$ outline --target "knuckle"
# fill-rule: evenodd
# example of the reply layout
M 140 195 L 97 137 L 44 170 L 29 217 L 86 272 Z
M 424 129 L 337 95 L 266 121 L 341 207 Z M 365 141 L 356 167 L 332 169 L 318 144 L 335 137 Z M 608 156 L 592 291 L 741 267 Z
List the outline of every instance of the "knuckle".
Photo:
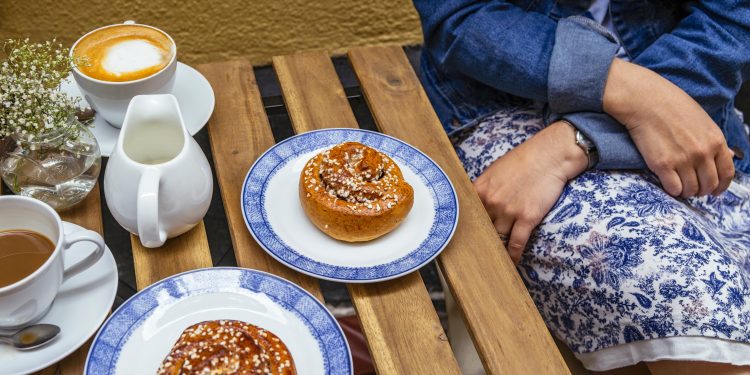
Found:
M 692 156 L 692 161 L 702 161 L 709 158 L 713 159 L 713 149 L 707 145 L 701 145 L 694 149 L 694 150 L 691 156 Z
M 713 131 L 707 142 L 707 143 L 711 148 L 712 149 L 718 151 L 725 147 L 726 143 L 726 141 L 722 133 L 718 131 L 714 132 Z
M 507 215 L 509 216 L 517 219 L 522 213 L 522 211 L 518 206 L 510 204 L 505 204 L 503 207 L 503 212 Z
M 673 165 L 669 159 L 661 157 L 663 158 L 661 158 L 656 159 L 653 163 L 653 168 L 656 173 L 662 173 L 670 170 L 673 169 Z
M 485 196 L 484 201 L 485 201 L 487 205 L 500 209 L 504 207 L 506 203 L 501 194 L 497 194 L 487 193 Z
M 723 149 L 727 148 L 726 145 L 725 141 L 722 139 L 718 140 L 716 140 L 709 143 L 709 145 L 714 153 L 715 154 L 719 154 Z
M 671 166 L 675 169 L 680 169 L 678 168 L 683 167 L 691 163 L 691 156 L 688 154 L 678 154 L 680 155 L 675 155 L 670 158 L 670 162 Z
M 516 220 L 520 223 L 518 224 L 527 225 L 533 220 L 533 214 L 527 210 L 521 212 L 519 212 Z

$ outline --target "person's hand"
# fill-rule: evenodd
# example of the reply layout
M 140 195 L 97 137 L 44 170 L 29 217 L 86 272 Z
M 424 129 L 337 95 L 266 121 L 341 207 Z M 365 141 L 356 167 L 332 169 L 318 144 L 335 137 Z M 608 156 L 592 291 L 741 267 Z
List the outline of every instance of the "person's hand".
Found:
M 508 239 L 507 245 L 511 258 L 517 264 L 532 232 L 550 210 L 560 196 L 567 181 L 582 173 L 586 168 L 588 161 L 584 151 L 575 142 L 575 129 L 563 122 L 555 122 L 497 160 L 474 181 L 475 188 L 491 218 L 498 233 Z
M 711 194 L 718 195 L 728 188 L 734 176 L 733 153 L 729 148 L 720 129 L 696 101 L 680 88 L 651 70 L 615 58 L 611 67 L 604 95 L 604 110 L 624 125 L 649 168 L 660 180 L 665 191 L 672 196 L 690 197 Z

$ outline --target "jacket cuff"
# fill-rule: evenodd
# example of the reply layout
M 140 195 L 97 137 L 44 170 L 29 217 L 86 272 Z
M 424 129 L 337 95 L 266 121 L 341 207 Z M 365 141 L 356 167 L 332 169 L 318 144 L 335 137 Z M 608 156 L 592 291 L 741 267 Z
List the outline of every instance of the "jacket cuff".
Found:
M 548 101 L 552 110 L 558 113 L 565 113 L 583 111 L 590 111 L 601 112 L 604 89 L 611 63 L 615 56 L 619 47 L 617 40 L 608 30 L 591 19 L 581 16 L 575 16 L 563 19 L 558 22 L 555 37 L 555 43 L 552 51 L 548 75 Z
M 561 116 L 572 124 L 594 143 L 599 156 L 599 160 L 594 169 L 607 170 L 638 169 L 646 169 L 647 167 L 640 153 L 632 141 L 626 129 L 618 122 L 607 114 L 592 112 L 578 112 Z M 553 119 L 561 117 L 553 114 Z

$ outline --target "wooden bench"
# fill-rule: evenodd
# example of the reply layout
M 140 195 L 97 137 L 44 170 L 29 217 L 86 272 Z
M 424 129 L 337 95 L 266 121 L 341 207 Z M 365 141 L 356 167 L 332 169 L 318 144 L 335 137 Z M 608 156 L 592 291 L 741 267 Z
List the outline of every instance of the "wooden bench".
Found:
M 460 200 L 459 224 L 452 241 L 436 260 L 459 306 L 485 368 L 489 374 L 565 374 L 569 371 L 497 235 L 492 224 L 459 161 L 402 49 L 396 46 L 354 48 L 347 54 L 379 130 L 408 142 L 433 158 L 451 178 Z M 322 300 L 318 281 L 281 265 L 262 250 L 249 233 L 243 220 L 239 200 L 245 175 L 256 158 L 275 143 L 251 65 L 245 60 L 205 64 L 197 67 L 211 82 L 216 94 L 216 107 L 208 126 L 213 158 L 238 266 L 272 272 L 300 285 Z M 459 374 L 459 369 L 419 271 L 394 280 L 372 284 L 350 284 L 348 289 L 360 321 L 378 374 Z M 273 58 L 273 66 L 280 83 L 284 100 L 296 133 L 330 127 L 359 127 L 328 53 L 317 51 Z M 186 270 L 213 266 L 205 228 L 202 224 L 157 250 L 144 249 L 136 237 L 131 238 L 137 285 L 141 289 L 163 278 Z M 83 204 L 62 215 L 65 220 L 102 232 L 101 209 L 102 200 L 97 188 Z M 88 349 L 88 344 L 60 363 L 41 373 L 80 374 Z

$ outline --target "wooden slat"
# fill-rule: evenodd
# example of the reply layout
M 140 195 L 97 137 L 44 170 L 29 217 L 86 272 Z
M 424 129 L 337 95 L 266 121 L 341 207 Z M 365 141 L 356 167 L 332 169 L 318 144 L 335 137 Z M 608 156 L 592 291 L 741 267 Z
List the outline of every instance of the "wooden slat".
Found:
M 419 272 L 414 272 L 398 279 L 372 284 L 348 284 L 351 297 L 360 319 L 376 369 L 379 374 L 458 374 L 459 370 Z M 325 52 L 310 52 L 301 54 L 273 58 L 273 63 L 294 128 L 297 133 L 323 128 L 338 127 L 354 128 L 358 126 L 329 57 Z
M 87 197 L 80 204 L 60 213 L 62 220 L 74 223 L 83 227 L 97 232 L 103 236 L 103 228 L 101 212 L 101 197 L 98 182 Z
M 199 268 L 212 267 L 212 262 L 204 225 L 202 220 L 198 225 L 186 233 L 174 238 L 170 239 L 160 248 L 146 248 L 142 246 L 137 236 L 131 234 L 131 243 L 135 268 L 136 282 L 138 291 L 162 279 L 181 272 Z
M 548 331 L 499 239 L 492 224 L 459 161 L 402 49 L 396 46 L 351 49 L 349 56 L 379 129 L 419 148 L 439 164 L 452 180 L 459 198 L 460 212 L 459 225 L 451 242 L 439 258 L 439 263 L 449 286 L 463 312 L 468 327 L 488 374 L 564 374 L 569 372 Z
M 85 228 L 95 231 L 104 236 L 101 212 L 101 198 L 98 182 L 85 200 L 78 205 L 60 214 L 62 219 L 79 225 Z M 90 339 L 80 348 L 67 357 L 58 364 L 59 372 L 64 375 L 82 374 L 83 372 L 85 361 L 89 348 L 93 339 Z
M 236 258 L 239 266 L 261 270 L 276 274 L 300 285 L 322 301 L 322 296 L 317 280 L 288 268 L 269 256 L 255 241 L 249 233 L 244 222 L 240 199 L 244 179 L 252 163 L 264 152 L 275 143 L 250 63 L 245 61 L 233 61 L 222 63 L 205 64 L 198 67 L 215 89 L 216 105 L 208 126 L 216 173 L 224 205 Z

